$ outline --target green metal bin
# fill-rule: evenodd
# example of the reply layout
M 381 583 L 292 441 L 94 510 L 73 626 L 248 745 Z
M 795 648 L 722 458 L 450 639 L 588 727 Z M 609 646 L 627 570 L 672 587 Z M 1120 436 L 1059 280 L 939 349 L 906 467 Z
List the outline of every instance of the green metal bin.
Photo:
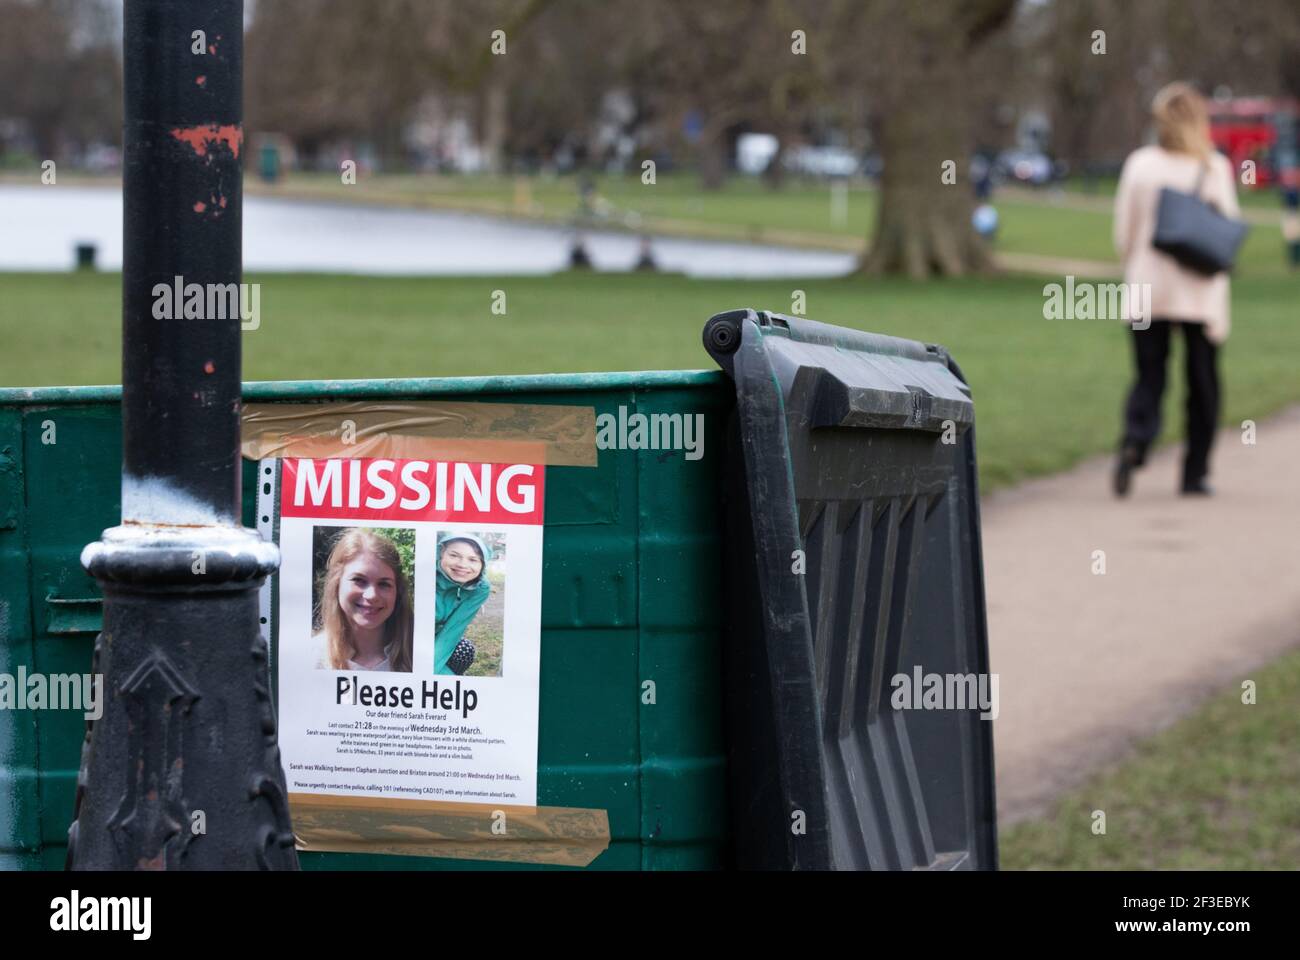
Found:
M 406 380 L 251 383 L 244 386 L 245 401 L 472 399 L 477 402 L 583 405 L 602 412 L 704 413 L 706 456 L 690 461 L 674 450 L 601 451 L 597 468 L 548 466 L 545 510 L 537 801 L 541 805 L 607 810 L 611 842 L 591 868 L 638 869 L 707 869 L 725 865 L 727 817 L 721 687 L 722 529 L 718 510 L 722 432 L 734 396 L 719 372 L 657 372 Z M 116 387 L 0 389 L 0 672 L 86 673 L 102 617 L 96 582 L 80 567 L 81 548 L 118 522 L 120 502 L 120 389 Z M 81 713 L 70 711 L 11 711 L 0 722 L 0 868 L 62 869 L 85 727 Z M 305 852 L 304 868 L 425 869 L 497 865 L 434 858 Z M 255 527 L 256 464 L 244 461 L 244 524 Z M 645 706 L 639 697 L 644 680 L 655 680 L 656 703 Z

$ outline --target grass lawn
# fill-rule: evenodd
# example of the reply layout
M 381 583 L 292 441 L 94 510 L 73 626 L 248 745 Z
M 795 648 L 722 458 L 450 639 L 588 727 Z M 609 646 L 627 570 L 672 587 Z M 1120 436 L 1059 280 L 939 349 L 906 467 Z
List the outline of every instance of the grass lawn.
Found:
M 562 274 L 548 277 L 460 278 L 364 278 L 344 276 L 252 275 L 245 279 L 262 283 L 260 330 L 245 332 L 244 376 L 247 380 L 444 376 L 572 371 L 713 368 L 699 341 L 703 322 L 714 312 L 744 305 L 789 312 L 793 288 L 806 290 L 808 316 L 821 321 L 945 344 L 972 382 L 977 410 L 982 478 L 987 489 L 1029 475 L 1061 470 L 1085 456 L 1113 448 L 1119 426 L 1121 398 L 1130 378 L 1129 334 L 1117 321 L 1044 321 L 1042 279 L 1003 277 L 924 283 L 846 279 L 766 282 L 699 280 L 667 275 Z M 113 383 L 120 377 L 120 278 L 114 274 L 0 274 L 0 386 Z M 1259 418 L 1300 397 L 1300 323 L 1296 323 L 1296 281 L 1261 276 L 1238 284 L 1234 298 L 1234 334 L 1224 353 L 1225 423 Z M 1181 376 L 1174 376 L 1167 406 L 1169 429 L 1181 429 Z M 492 315 L 489 304 L 495 288 L 507 292 L 507 315 Z
M 1071 194 L 1086 197 L 1096 197 L 1112 200 L 1117 190 L 1118 182 L 1118 174 L 1094 179 L 1090 181 L 1080 176 L 1071 177 L 1061 183 L 1060 187 Z M 1281 202 L 1276 185 L 1248 188 L 1239 184 L 1237 190 L 1239 202 L 1243 208 L 1273 211 L 1280 209 Z
M 1294 747 L 1300 740 L 1300 655 L 1299 650 L 1247 676 L 1256 683 L 1257 704 L 1243 705 L 1241 688 L 1233 688 L 1166 731 L 1143 743 L 1128 761 L 1096 777 L 1061 800 L 1048 817 L 1004 831 L 999 843 L 1003 869 L 1196 869 L 1201 870 L 1300 869 L 1300 752 Z M 1106 813 L 1105 836 L 1092 833 L 1094 810 Z
M 703 191 L 696 176 L 663 174 L 652 184 L 643 184 L 639 177 L 608 176 L 596 178 L 596 209 L 613 225 L 623 225 L 628 214 L 639 216 L 647 227 L 739 239 L 770 239 L 783 233 L 803 234 L 805 242 L 831 246 L 856 245 L 867 235 L 874 218 L 875 191 L 864 183 L 850 187 L 844 223 L 831 223 L 831 195 L 828 186 L 794 181 L 781 190 L 771 190 L 752 178 L 732 177 L 721 190 Z M 343 186 L 339 177 L 327 174 L 294 174 L 272 188 L 249 182 L 249 191 L 267 195 L 306 195 L 343 201 L 393 203 L 559 220 L 572 219 L 578 208 L 577 178 L 571 176 L 514 178 L 484 176 L 360 175 L 356 184 Z
M 281 379 L 466 375 L 470 374 L 713 367 L 699 343 L 699 329 L 712 312 L 743 305 L 789 311 L 794 288 L 806 290 L 808 315 L 818 320 L 945 344 L 956 356 L 976 391 L 983 479 L 988 487 L 1062 468 L 1113 445 L 1131 360 L 1125 332 L 1118 323 L 1042 320 L 1043 279 L 996 277 L 916 284 L 901 280 L 717 281 L 670 276 L 564 274 L 550 277 L 396 278 L 296 275 L 248 276 L 262 285 L 262 328 L 245 334 L 245 379 Z M 652 186 L 635 177 L 601 177 L 597 191 L 616 215 L 636 210 L 656 229 L 859 249 L 871 228 L 877 195 L 865 184 L 849 188 L 846 222 L 832 224 L 828 186 L 792 180 L 778 192 L 751 178 L 733 177 L 720 191 L 702 192 L 694 175 L 662 173 Z M 120 280 L 116 275 L 0 275 L 0 386 L 116 382 L 119 377 Z M 1224 354 L 1225 423 L 1259 418 L 1300 396 L 1294 360 L 1300 353 L 1296 305 L 1300 276 L 1286 272 L 1276 231 L 1256 226 L 1242 252 L 1234 287 L 1234 332 Z M 353 187 L 330 175 L 295 174 L 271 192 L 562 218 L 576 207 L 575 179 L 533 177 L 522 186 L 513 178 L 363 175 Z M 1109 211 L 1021 190 L 999 196 L 1002 251 L 1112 261 Z M 500 288 L 508 297 L 505 317 L 489 312 L 491 293 Z M 1167 402 L 1169 430 L 1180 427 L 1178 390 Z
M 828 184 L 791 179 L 779 190 L 770 189 L 755 178 L 734 176 L 718 191 L 702 191 L 694 175 L 662 174 L 650 185 L 633 176 L 607 176 L 596 178 L 597 207 L 606 211 L 612 224 L 623 224 L 628 213 L 637 215 L 645 229 L 670 233 L 857 250 L 862 250 L 875 221 L 877 193 L 865 180 L 849 185 L 843 221 L 832 220 L 831 190 Z M 356 184 L 345 186 L 332 174 L 293 174 L 273 188 L 248 180 L 249 193 L 453 209 L 553 220 L 572 219 L 578 205 L 577 182 L 573 176 L 514 178 L 481 176 L 361 175 Z M 1070 187 L 1055 191 L 1004 190 L 993 197 L 1002 221 L 998 250 L 1114 262 L 1108 190 L 1102 189 L 1090 202 L 1080 205 L 1081 191 Z M 1254 230 L 1242 255 L 1241 268 L 1254 274 L 1278 276 L 1285 274 L 1279 230 L 1262 224 Z M 1244 205 L 1266 211 L 1280 210 L 1275 191 L 1239 191 Z

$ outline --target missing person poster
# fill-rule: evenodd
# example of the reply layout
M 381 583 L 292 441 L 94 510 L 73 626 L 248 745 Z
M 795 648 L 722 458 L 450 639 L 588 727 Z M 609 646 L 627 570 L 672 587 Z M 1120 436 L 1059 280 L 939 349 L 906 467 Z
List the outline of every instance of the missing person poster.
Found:
M 536 804 L 538 703 L 544 486 L 544 465 L 401 459 L 285 459 L 278 461 L 279 543 L 282 559 L 278 580 L 276 665 L 278 673 L 279 737 L 289 793 L 528 806 Z

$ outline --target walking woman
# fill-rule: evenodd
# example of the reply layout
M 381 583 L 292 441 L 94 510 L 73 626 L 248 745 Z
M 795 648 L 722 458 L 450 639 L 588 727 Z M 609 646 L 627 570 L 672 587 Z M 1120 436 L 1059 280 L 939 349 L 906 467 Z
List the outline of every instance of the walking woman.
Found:
M 1128 494 L 1132 471 L 1143 465 L 1160 429 L 1161 402 L 1166 382 L 1167 359 L 1175 330 L 1182 333 L 1185 350 L 1187 385 L 1186 408 L 1187 443 L 1180 486 L 1183 494 L 1203 496 L 1212 492 L 1207 482 L 1210 454 L 1220 409 L 1218 353 L 1229 332 L 1229 278 L 1226 271 L 1207 276 L 1187 268 L 1152 245 L 1161 190 L 1166 187 L 1186 193 L 1192 191 L 1226 217 L 1240 216 L 1231 162 L 1213 149 L 1206 100 L 1188 83 L 1172 83 L 1158 92 L 1151 106 L 1159 143 L 1134 150 L 1123 166 L 1115 202 L 1114 237 L 1128 284 L 1148 284 L 1151 293 L 1150 328 L 1132 330 L 1137 379 L 1125 405 L 1123 433 L 1113 489 L 1118 497 Z

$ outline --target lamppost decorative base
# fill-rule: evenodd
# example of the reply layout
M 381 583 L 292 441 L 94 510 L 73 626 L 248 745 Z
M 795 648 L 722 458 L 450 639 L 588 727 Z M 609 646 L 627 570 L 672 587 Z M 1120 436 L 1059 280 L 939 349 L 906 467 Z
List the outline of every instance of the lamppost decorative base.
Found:
M 88 722 L 77 789 L 76 817 L 69 832 L 68 866 L 72 869 L 294 869 L 297 865 L 270 690 L 266 646 L 259 628 L 257 589 L 278 564 L 278 550 L 250 530 L 228 526 L 186 527 L 124 523 L 84 549 L 81 562 L 99 582 L 105 596 L 105 622 L 95 647 L 93 672 L 110 678 L 100 719 Z

